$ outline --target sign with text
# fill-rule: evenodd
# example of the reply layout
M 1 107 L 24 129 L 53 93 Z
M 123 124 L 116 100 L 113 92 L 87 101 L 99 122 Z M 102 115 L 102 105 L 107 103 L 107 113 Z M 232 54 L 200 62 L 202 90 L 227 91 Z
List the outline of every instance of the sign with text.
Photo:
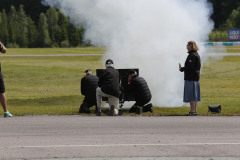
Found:
M 228 40 L 231 41 L 240 41 L 240 29 L 229 29 L 228 32 Z

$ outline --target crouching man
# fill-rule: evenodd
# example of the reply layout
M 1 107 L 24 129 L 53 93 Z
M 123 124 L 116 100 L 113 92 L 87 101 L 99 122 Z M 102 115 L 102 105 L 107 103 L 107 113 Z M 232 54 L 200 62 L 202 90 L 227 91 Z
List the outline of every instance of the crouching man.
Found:
M 136 103 L 130 108 L 129 113 L 137 113 L 137 110 L 142 109 L 143 112 L 149 112 L 147 111 L 153 112 L 152 105 L 153 104 L 149 103 L 152 97 L 150 90 L 147 84 L 147 83 L 144 78 L 138 76 L 135 70 L 129 70 L 128 75 L 128 91 L 132 93 L 133 93 Z
M 98 109 L 97 116 L 100 116 L 101 114 L 102 97 L 108 97 L 108 102 L 110 106 L 109 115 L 114 116 L 118 115 L 119 97 L 119 73 L 115 70 L 113 61 L 110 59 L 108 59 L 105 64 L 106 69 L 103 70 L 101 75 L 99 78 L 98 87 L 96 90 L 96 96 Z
M 81 80 L 81 92 L 85 97 L 82 104 L 80 106 L 79 113 L 90 113 L 89 108 L 93 106 L 96 106 L 97 109 L 96 96 L 96 89 L 98 86 L 98 77 L 93 75 L 93 72 L 91 70 L 87 70 L 84 72 L 84 76 Z

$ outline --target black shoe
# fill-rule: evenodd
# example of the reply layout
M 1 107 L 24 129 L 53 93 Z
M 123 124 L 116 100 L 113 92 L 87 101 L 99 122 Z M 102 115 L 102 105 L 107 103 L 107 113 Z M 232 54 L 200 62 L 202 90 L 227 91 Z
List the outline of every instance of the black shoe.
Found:
M 114 105 L 113 105 L 109 107 L 111 108 L 110 109 L 108 115 L 110 116 L 114 116 Z
M 101 112 L 98 111 L 96 114 L 96 116 L 101 116 Z
M 137 107 L 136 106 L 132 106 L 129 111 L 129 113 L 136 113 L 137 109 Z
M 89 114 L 90 112 L 89 108 L 87 107 L 84 108 L 85 112 L 85 113 Z
M 143 105 L 143 110 L 144 112 L 148 112 L 148 111 L 152 113 L 153 113 L 152 104 L 150 103 L 148 104 L 144 106 Z
M 190 112 L 186 114 L 184 115 L 186 116 L 197 116 L 199 114 L 196 112 Z
M 81 109 L 80 107 L 79 112 L 80 113 L 85 113 L 84 109 Z
M 90 113 L 90 111 L 88 107 L 80 107 L 79 112 L 80 113 Z

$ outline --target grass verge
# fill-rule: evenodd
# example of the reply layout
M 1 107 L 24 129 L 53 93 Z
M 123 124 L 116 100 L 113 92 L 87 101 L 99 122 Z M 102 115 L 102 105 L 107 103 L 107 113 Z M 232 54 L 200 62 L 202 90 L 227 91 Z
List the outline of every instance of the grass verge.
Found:
M 83 71 L 88 68 L 92 69 L 94 71 L 98 68 L 103 68 L 100 61 L 101 56 L 87 56 L 67 57 L 63 56 L 53 57 L 5 57 L 1 56 L 2 72 L 4 76 L 6 88 L 6 92 L 8 101 L 8 108 L 14 116 L 33 115 L 71 115 L 78 114 L 79 105 L 81 104 L 83 97 L 80 93 L 80 81 L 83 75 Z M 203 65 L 200 83 L 201 83 L 201 94 L 202 102 L 198 103 L 198 111 L 200 115 L 240 115 L 240 56 L 228 56 L 221 59 L 209 59 L 209 61 Z M 100 48 L 55 48 L 53 49 L 8 49 L 8 54 L 77 54 L 103 54 L 104 50 Z M 171 116 L 183 115 L 189 111 L 189 107 L 165 108 L 158 108 L 154 107 L 154 113 L 147 113 L 141 114 L 147 116 Z M 217 105 L 222 104 L 222 114 L 212 114 L 208 113 L 208 105 Z M 229 49 L 228 52 L 236 52 L 237 49 L 240 53 L 240 48 Z M 123 110 L 124 115 L 135 115 L 127 113 L 127 109 Z M 89 115 L 94 115 L 94 108 L 92 108 L 92 113 Z M 0 113 L 3 114 L 1 109 Z

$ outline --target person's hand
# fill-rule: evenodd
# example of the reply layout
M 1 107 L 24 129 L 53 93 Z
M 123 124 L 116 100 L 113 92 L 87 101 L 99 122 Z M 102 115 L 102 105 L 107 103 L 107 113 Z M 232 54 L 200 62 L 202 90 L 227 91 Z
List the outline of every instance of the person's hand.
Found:
M 183 70 L 181 69 L 183 69 L 180 63 L 179 64 L 179 71 L 183 72 Z

